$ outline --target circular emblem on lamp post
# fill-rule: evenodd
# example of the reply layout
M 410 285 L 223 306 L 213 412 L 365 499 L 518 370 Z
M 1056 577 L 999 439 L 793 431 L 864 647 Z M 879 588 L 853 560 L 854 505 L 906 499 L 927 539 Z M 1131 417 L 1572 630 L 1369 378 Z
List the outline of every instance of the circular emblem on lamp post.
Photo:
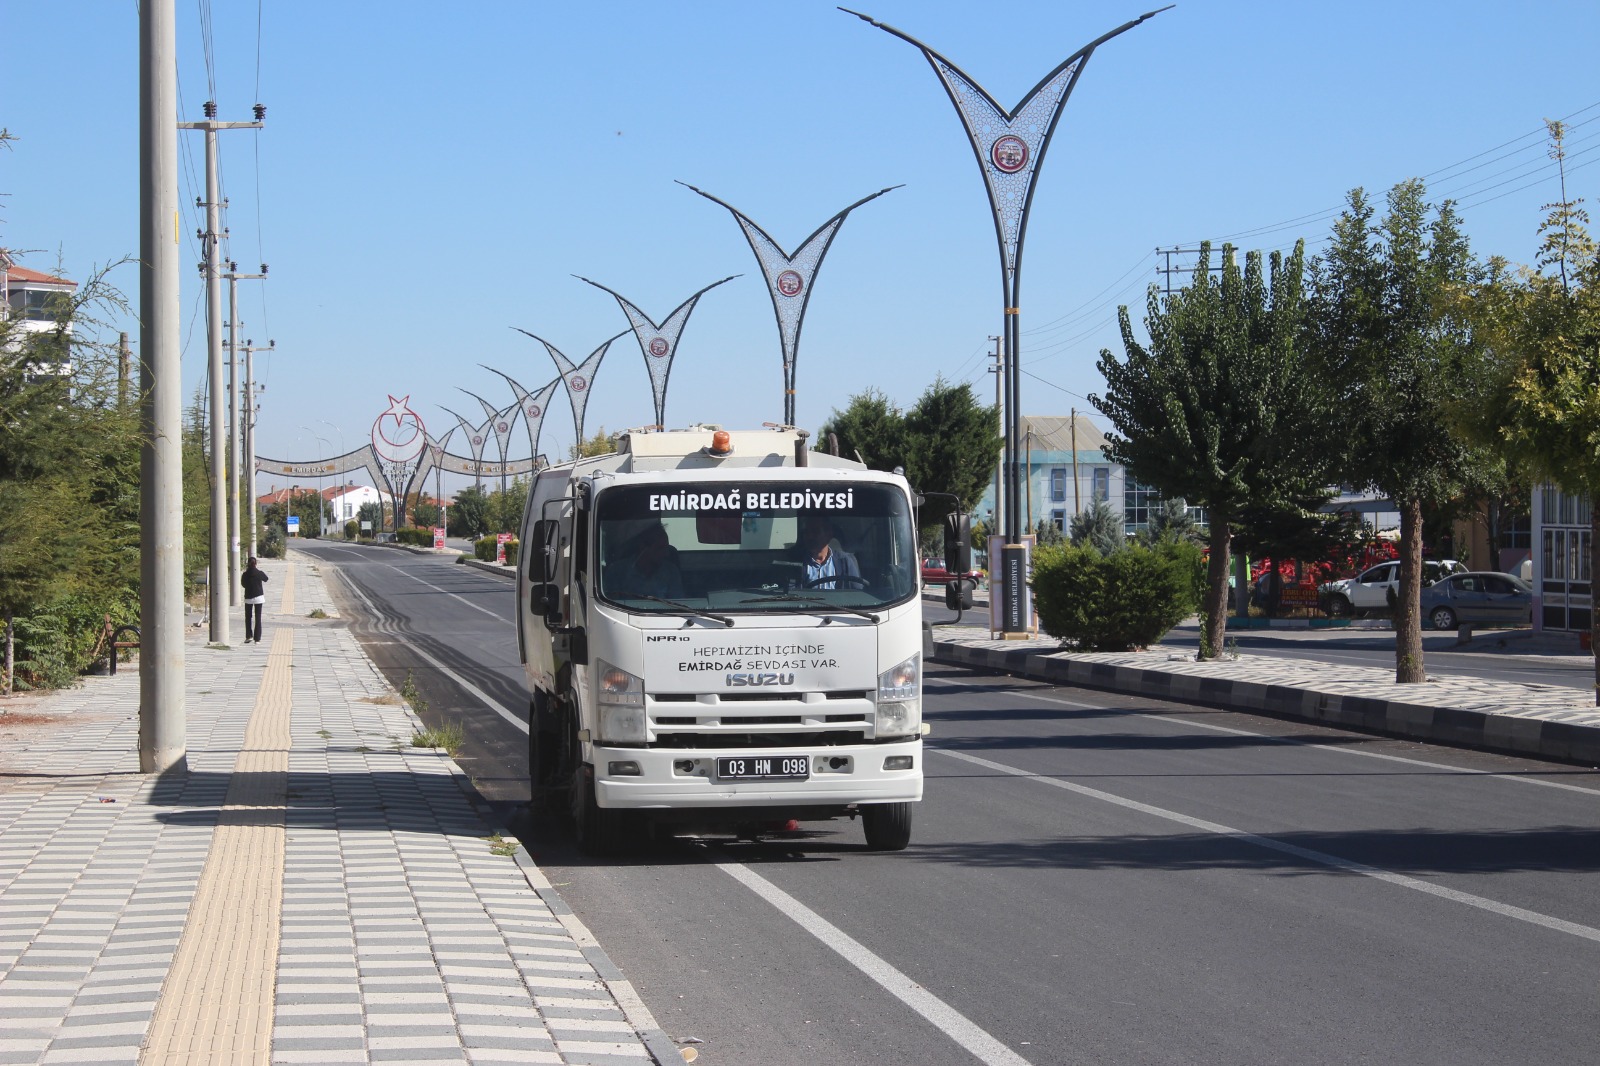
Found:
M 471 439 L 471 444 L 475 447 L 481 446 L 484 442 L 484 438 L 480 435 L 474 435 Z
M 1019 137 L 1008 134 L 997 139 L 991 147 L 991 159 L 996 168 L 1007 174 L 1013 174 L 1020 171 L 1026 166 L 1029 152 L 1028 145 Z
M 525 408 L 525 412 L 528 418 L 538 418 L 542 412 L 539 404 L 530 404 Z
M 571 390 L 580 392 L 585 390 L 588 384 L 585 378 L 581 375 L 573 375 L 568 381 L 568 386 Z
M 662 337 L 658 336 L 651 339 L 647 347 L 650 355 L 657 358 L 665 357 L 669 351 L 669 343 Z
M 496 424 L 496 432 L 500 434 L 508 433 L 509 427 L 508 423 L 502 421 Z
M 786 297 L 795 297 L 802 291 L 804 284 L 802 276 L 794 270 L 785 270 L 776 277 L 776 287 L 779 293 Z

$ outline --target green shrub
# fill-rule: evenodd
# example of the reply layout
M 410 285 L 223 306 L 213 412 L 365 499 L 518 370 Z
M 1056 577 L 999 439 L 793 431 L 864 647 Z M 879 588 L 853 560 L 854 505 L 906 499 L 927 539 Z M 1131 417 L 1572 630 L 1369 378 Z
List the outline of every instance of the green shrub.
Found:
M 403 544 L 422 547 L 433 547 L 433 535 L 432 530 L 418 527 L 405 527 L 396 530 L 396 542 Z
M 73 684 L 77 676 L 105 654 L 101 641 L 106 615 L 110 614 L 113 627 L 129 623 L 138 624 L 139 606 L 137 590 L 125 589 L 109 593 L 78 593 L 64 596 L 27 615 L 15 617 L 14 686 L 16 690 L 59 688 Z M 0 639 L 4 634 L 4 624 L 0 620 Z
M 282 527 L 272 524 L 265 527 L 256 553 L 259 557 L 275 559 L 283 558 L 286 550 L 286 535 Z
M 344 523 L 343 531 L 346 540 L 355 540 L 359 535 L 359 523 L 355 520 L 350 520 Z
M 496 557 L 496 538 L 493 534 L 477 539 L 474 543 L 474 555 L 477 560 L 488 562 L 493 562 Z
M 1103 556 L 1094 547 L 1048 546 L 1035 552 L 1032 581 L 1040 623 L 1045 632 L 1080 650 L 1123 651 L 1152 645 L 1193 610 L 1195 585 L 1191 559 L 1184 555 L 1131 546 Z
M 513 539 L 505 544 L 505 558 L 507 565 L 513 566 L 517 565 L 520 552 L 520 540 Z

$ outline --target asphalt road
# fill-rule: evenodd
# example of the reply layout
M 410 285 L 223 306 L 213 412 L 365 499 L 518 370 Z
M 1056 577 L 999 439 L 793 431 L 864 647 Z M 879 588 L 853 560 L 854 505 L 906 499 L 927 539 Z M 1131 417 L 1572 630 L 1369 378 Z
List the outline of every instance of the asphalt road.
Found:
M 807 823 L 808 832 L 753 842 L 668 837 L 627 860 L 598 863 L 577 856 L 559 825 L 527 824 L 522 835 L 541 866 L 674 1039 L 697 1042 L 701 1064 L 1238 1063 L 1593 1063 L 1600 1030 L 1600 773 L 1351 734 L 1293 723 L 937 669 L 927 678 L 928 787 L 907 852 L 868 853 L 853 822 Z M 468 772 L 507 799 L 521 770 L 522 735 L 501 711 L 525 710 L 506 581 L 393 549 L 314 547 L 349 579 L 333 585 L 357 629 L 390 673 L 405 667 L 437 711 L 463 716 L 477 749 Z M 452 676 L 501 705 L 486 708 Z

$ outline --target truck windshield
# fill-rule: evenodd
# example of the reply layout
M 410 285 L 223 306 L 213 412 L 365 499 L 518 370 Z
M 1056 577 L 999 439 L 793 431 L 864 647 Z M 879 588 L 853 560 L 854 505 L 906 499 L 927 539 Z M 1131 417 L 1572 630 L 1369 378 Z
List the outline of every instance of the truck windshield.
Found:
M 596 505 L 598 585 L 601 598 L 640 613 L 681 613 L 681 608 L 758 612 L 879 607 L 906 600 L 917 592 L 919 572 L 908 498 L 891 484 L 871 483 L 750 481 L 614 487 L 599 494 Z

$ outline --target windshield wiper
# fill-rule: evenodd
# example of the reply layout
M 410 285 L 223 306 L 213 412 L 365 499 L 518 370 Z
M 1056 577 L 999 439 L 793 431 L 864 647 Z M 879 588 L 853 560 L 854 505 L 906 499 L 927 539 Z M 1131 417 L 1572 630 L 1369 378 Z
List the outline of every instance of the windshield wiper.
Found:
M 745 601 L 747 603 L 776 603 L 781 602 L 806 604 L 821 608 L 826 612 L 849 614 L 865 618 L 875 623 L 879 621 L 879 615 L 858 608 L 841 605 L 835 605 L 818 598 L 801 596 L 792 594 L 778 596 L 766 597 Z
M 677 602 L 652 595 L 642 595 L 631 598 L 645 600 L 660 603 L 672 607 L 689 616 L 713 620 L 731 628 L 736 623 L 732 617 L 714 614 L 696 609 Z M 684 625 L 688 625 L 687 619 Z

